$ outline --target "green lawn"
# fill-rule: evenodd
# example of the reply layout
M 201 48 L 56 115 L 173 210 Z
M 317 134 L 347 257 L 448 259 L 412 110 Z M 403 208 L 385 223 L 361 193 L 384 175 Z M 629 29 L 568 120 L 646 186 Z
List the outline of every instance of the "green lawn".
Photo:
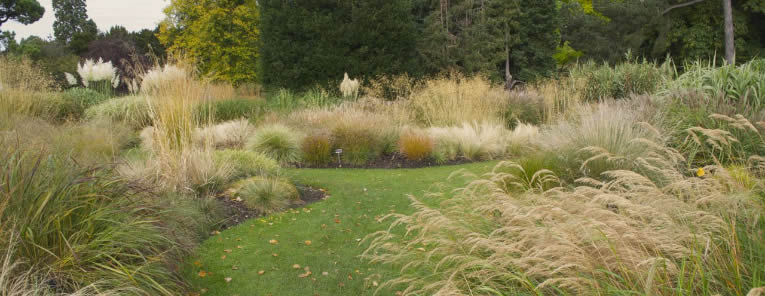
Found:
M 391 221 L 378 222 L 379 218 L 389 213 L 411 213 L 411 209 L 406 194 L 414 194 L 419 196 L 437 183 L 445 182 L 450 174 L 460 168 L 479 173 L 490 171 L 495 163 L 479 163 L 466 165 L 418 169 L 385 170 L 329 169 L 293 169 L 286 172 L 297 183 L 310 185 L 328 190 L 329 198 L 304 208 L 259 219 L 254 219 L 212 237 L 204 242 L 186 269 L 186 274 L 193 284 L 195 290 L 208 295 L 371 295 L 376 289 L 375 285 L 396 274 L 397 270 L 385 266 L 368 264 L 358 257 L 365 248 L 359 241 L 370 233 L 387 228 Z M 390 295 L 393 291 L 381 291 L 381 295 Z M 451 186 L 462 184 L 445 184 Z

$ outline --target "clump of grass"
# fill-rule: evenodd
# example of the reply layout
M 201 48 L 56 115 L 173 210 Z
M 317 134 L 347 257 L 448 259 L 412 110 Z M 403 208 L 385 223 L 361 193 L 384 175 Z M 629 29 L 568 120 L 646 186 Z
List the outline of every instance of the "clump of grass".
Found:
M 120 85 L 120 79 L 117 70 L 110 61 L 105 62 L 100 58 L 97 60 L 86 59 L 83 63 L 77 65 L 77 71 L 81 79 L 83 86 L 87 88 L 93 89 L 105 95 L 111 95 L 115 89 Z
M 135 129 L 141 129 L 151 124 L 151 119 L 149 111 L 148 98 L 141 96 L 127 96 L 129 97 L 114 98 L 97 105 L 91 107 L 84 111 L 84 118 L 88 120 L 101 119 L 106 119 L 123 122 Z
M 667 83 L 663 90 L 663 94 L 671 94 L 676 91 L 691 89 L 705 93 L 708 100 L 720 100 L 724 105 L 733 106 L 739 105 L 748 106 L 757 111 L 762 110 L 765 106 L 765 59 L 756 59 L 741 65 L 729 65 L 717 66 L 711 63 L 705 64 L 700 62 L 696 62 L 685 66 L 685 72 L 676 79 Z
M 659 142 L 642 142 L 663 152 L 638 156 L 634 170 L 616 170 L 605 172 L 601 181 L 581 179 L 577 188 L 563 188 L 544 185 L 546 178 L 556 184 L 552 171 L 544 170 L 544 164 L 499 164 L 492 173 L 477 178 L 463 188 L 437 194 L 445 196 L 439 207 L 410 196 L 415 211 L 413 215 L 389 214 L 394 221 L 390 229 L 373 234 L 365 238 L 372 243 L 363 256 L 375 263 L 383 263 L 401 267 L 401 275 L 382 286 L 401 288 L 404 295 L 429 294 L 467 295 L 474 291 L 488 291 L 503 295 L 528 294 L 562 294 L 595 295 L 621 291 L 659 295 L 675 295 L 679 289 L 690 294 L 741 294 L 762 284 L 761 256 L 737 256 L 763 250 L 762 231 L 762 204 L 754 191 L 732 191 L 719 180 L 726 179 L 723 168 L 716 177 L 690 177 L 676 166 L 676 159 L 683 157 Z M 402 241 L 395 228 L 406 227 L 407 239 Z
M 17 58 L 3 55 L 0 59 L 0 115 L 6 118 L 14 114 L 22 115 L 37 116 L 52 118 L 58 114 L 58 110 L 64 103 L 59 94 L 55 93 L 56 89 L 56 83 L 54 78 L 37 66 L 30 60 L 26 58 Z
M 283 211 L 293 204 L 299 202 L 299 194 L 296 188 L 291 184 L 281 179 L 269 177 L 253 177 L 239 182 L 232 187 L 230 193 L 235 197 L 241 198 L 246 205 L 263 213 L 268 214 Z
M 510 129 L 514 129 L 517 125 L 521 123 L 536 125 L 544 124 L 545 118 L 545 111 L 544 98 L 533 92 L 527 91 L 515 91 L 510 93 L 507 109 L 503 115 L 506 126 Z
M 388 117 L 382 114 L 373 113 L 359 108 L 352 104 L 345 104 L 333 108 L 317 109 L 309 109 L 293 113 L 288 120 L 292 125 L 306 129 L 314 129 L 318 126 L 330 131 L 332 138 L 332 149 L 343 149 L 342 160 L 355 166 L 361 166 L 385 153 L 391 153 L 395 152 L 398 135 L 398 128 Z
M 259 128 L 247 142 L 246 146 L 250 150 L 262 153 L 278 161 L 283 164 L 287 164 L 296 162 L 300 160 L 300 146 L 301 136 L 294 130 L 284 125 L 278 124 L 274 124 Z
M 332 139 L 329 132 L 321 131 L 315 131 L 304 138 L 301 144 L 302 156 L 303 161 L 314 166 L 324 166 L 328 164 L 332 161 Z
M 233 172 L 230 177 L 232 180 L 257 176 L 275 176 L 279 174 L 280 167 L 277 161 L 261 153 L 251 151 L 239 150 L 228 150 L 216 151 L 214 153 L 213 158 L 215 162 L 221 165 L 230 165 Z
M 64 119 L 77 119 L 81 118 L 89 107 L 97 105 L 109 99 L 107 95 L 91 89 L 83 88 L 72 88 L 63 92 L 61 96 L 63 102 L 62 106 L 58 108 L 57 118 Z
M 558 155 L 559 161 L 567 166 L 568 170 L 565 174 L 572 180 L 579 176 L 599 177 L 601 173 L 611 170 L 622 169 L 632 169 L 635 160 L 655 152 L 655 148 L 650 145 L 644 145 L 644 141 L 655 142 L 664 144 L 665 136 L 651 125 L 642 120 L 644 115 L 637 111 L 638 107 L 613 102 L 600 104 L 593 106 L 583 106 L 576 110 L 570 118 L 566 120 L 562 119 L 545 129 L 542 135 L 542 148 L 551 153 Z
M 247 140 L 253 133 L 254 129 L 246 119 L 239 119 L 208 126 L 197 128 L 193 135 L 195 145 L 203 146 L 207 144 L 210 144 L 217 148 L 243 148 Z
M 400 134 L 398 144 L 398 148 L 401 154 L 403 154 L 407 159 L 418 161 L 431 157 L 434 147 L 434 140 L 426 131 L 409 128 L 410 129 L 404 129 Z
M 130 291 L 141 294 L 172 295 L 181 290 L 181 285 L 177 277 L 159 261 L 175 246 L 163 235 L 156 209 L 141 203 L 143 193 L 133 191 L 124 183 L 110 176 L 104 170 L 84 169 L 51 155 L 37 155 L 19 151 L 4 149 L 0 153 L 0 178 L 7 182 L 0 190 L 0 225 L 11 227 L 6 233 L 18 231 L 20 239 L 10 255 L 26 266 L 35 266 L 34 277 L 54 286 L 63 293 L 74 292 L 95 283 L 105 291 Z
M 662 65 L 646 61 L 633 61 L 630 57 L 630 61 L 613 66 L 606 64 L 598 64 L 591 62 L 574 66 L 569 73 L 573 80 L 580 80 L 584 82 L 581 89 L 582 99 L 587 102 L 595 102 L 599 100 L 627 98 L 631 95 L 652 94 L 659 90 L 666 81 L 674 77 L 674 68 L 669 61 Z
M 443 126 L 458 125 L 464 122 L 483 121 L 501 121 L 503 114 L 507 108 L 507 95 L 502 87 L 493 85 L 488 79 L 479 76 L 469 78 L 462 77 L 452 78 L 440 78 L 427 81 L 422 88 L 412 93 L 407 102 L 409 110 L 415 114 L 414 116 L 419 123 L 429 126 Z
M 459 156 L 473 161 L 494 159 L 506 155 L 509 143 L 509 131 L 500 124 L 496 124 L 487 122 L 475 122 L 471 123 L 463 123 L 459 126 L 455 127 L 432 127 L 428 129 L 429 134 L 436 140 L 436 149 L 444 152 L 452 158 Z

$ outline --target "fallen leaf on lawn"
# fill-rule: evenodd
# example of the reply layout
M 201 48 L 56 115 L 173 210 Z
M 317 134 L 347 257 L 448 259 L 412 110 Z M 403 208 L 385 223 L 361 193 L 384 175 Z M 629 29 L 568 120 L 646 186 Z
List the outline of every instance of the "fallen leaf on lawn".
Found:
M 258 273 L 258 275 L 263 275 L 265 272 L 265 270 L 259 270 Z
M 328 276 L 329 273 L 325 271 L 323 272 L 322 273 L 323 276 Z
M 221 258 L 221 260 L 225 260 L 226 259 L 226 255 L 222 255 Z
M 242 241 L 242 239 L 241 238 L 237 238 L 236 241 Z
M 231 277 L 227 277 L 224 279 L 226 283 L 231 282 L 232 278 Z
M 304 272 L 305 270 L 306 272 L 310 270 L 310 267 L 309 266 L 305 266 L 304 268 Z
M 237 270 L 240 268 L 238 266 L 234 265 L 233 267 L 232 265 L 232 270 Z
M 243 247 L 239 245 L 235 247 L 238 249 L 243 249 Z
M 351 280 L 353 280 L 353 278 L 351 274 L 349 272 L 348 277 L 348 279 Z
M 193 264 L 194 266 L 201 267 L 202 265 L 203 264 L 199 261 L 195 261 Z
M 278 254 L 276 253 L 272 253 L 273 258 L 274 257 L 278 257 Z
M 304 245 L 310 246 L 312 243 L 312 241 L 308 240 L 307 239 L 304 243 L 306 244 Z
M 334 219 L 334 222 L 338 224 L 342 222 L 338 219 Z
M 328 226 L 326 224 L 322 224 L 321 227 L 321 228 L 325 228 Z
M 297 276 L 300 278 L 304 278 L 309 276 L 313 273 L 311 271 L 307 271 L 304 273 Z
M 423 252 L 424 252 L 427 250 L 423 248 L 417 248 L 416 250 Z
M 376 281 L 372 281 L 374 282 L 372 283 L 374 287 L 376 287 L 380 284 Z
M 229 249 L 224 249 L 224 252 L 226 253 L 230 253 L 233 251 Z
M 212 235 L 216 235 L 220 234 L 220 232 L 216 230 L 217 231 L 212 231 L 211 233 Z
M 208 274 L 209 276 L 209 273 L 203 270 L 201 270 L 200 272 L 199 270 L 198 276 L 202 278 L 207 276 Z
M 269 243 L 273 245 L 279 244 L 278 243 L 278 241 L 274 239 L 270 240 L 269 239 Z
M 295 269 L 300 269 L 300 265 L 298 264 L 294 264 L 292 267 Z
M 341 283 L 338 284 L 339 287 L 344 287 L 345 285 L 345 284 L 341 282 Z

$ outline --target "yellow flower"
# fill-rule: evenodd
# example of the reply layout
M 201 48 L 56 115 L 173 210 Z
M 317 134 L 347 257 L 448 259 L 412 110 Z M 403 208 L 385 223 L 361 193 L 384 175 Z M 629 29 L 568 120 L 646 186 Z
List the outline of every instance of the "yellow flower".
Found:
M 696 173 L 697 176 L 699 177 L 703 177 L 705 174 L 705 170 L 703 168 L 699 168 Z

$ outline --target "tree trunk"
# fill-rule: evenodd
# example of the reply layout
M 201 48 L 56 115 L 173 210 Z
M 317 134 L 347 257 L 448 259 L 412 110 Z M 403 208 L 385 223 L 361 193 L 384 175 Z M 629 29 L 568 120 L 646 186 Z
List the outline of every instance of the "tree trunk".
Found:
M 511 90 L 514 85 L 513 77 L 512 77 L 510 69 L 510 53 L 509 48 L 506 44 L 506 54 L 505 69 L 506 89 Z
M 732 65 L 735 64 L 735 49 L 734 30 L 732 10 L 732 0 L 722 0 L 723 2 L 724 17 L 725 45 L 725 58 L 727 63 Z

